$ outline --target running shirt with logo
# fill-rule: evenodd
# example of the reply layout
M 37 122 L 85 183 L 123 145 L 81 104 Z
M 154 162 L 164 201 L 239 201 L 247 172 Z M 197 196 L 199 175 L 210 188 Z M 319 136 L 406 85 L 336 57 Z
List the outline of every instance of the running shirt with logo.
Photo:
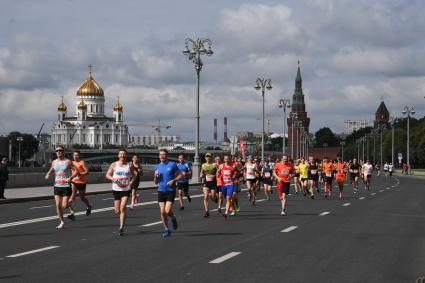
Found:
M 178 163 L 177 166 L 180 172 L 184 173 L 185 174 L 184 177 L 177 181 L 177 183 L 188 183 L 189 181 L 189 176 L 188 178 L 189 173 L 192 169 L 191 170 L 191 165 L 189 163 L 185 162 L 186 163 Z
M 318 178 L 319 170 L 319 168 L 317 164 L 315 163 L 311 164 L 310 162 L 308 165 L 308 174 L 310 179 L 314 179 Z
M 366 175 L 372 175 L 373 166 L 370 164 L 364 164 L 363 167 L 363 174 Z
M 204 163 L 201 168 L 203 173 L 205 174 L 205 182 L 213 182 L 215 179 L 216 174 L 217 170 L 215 163 Z
M 361 170 L 361 165 L 359 164 L 351 164 L 349 168 L 349 172 L 353 175 L 359 175 L 359 174 Z
M 156 165 L 155 171 L 158 175 L 159 173 L 158 186 L 158 192 L 174 192 L 176 188 L 176 186 L 174 182 L 171 187 L 167 183 L 172 180 L 178 175 L 180 171 L 176 163 L 171 161 L 167 161 L 166 163 L 162 163 L 162 162 Z
M 323 163 L 323 169 L 324 173 L 327 178 L 331 178 L 332 176 L 332 174 L 334 170 L 334 166 L 332 162 L 326 162 L 328 163 Z
M 224 165 L 226 164 L 221 164 L 220 166 L 221 178 L 222 182 L 222 186 L 234 185 L 234 180 L 233 178 L 235 171 L 234 167 L 229 165 L 230 166 Z
M 71 177 L 71 170 L 67 167 L 68 160 L 66 159 L 63 160 L 55 160 L 53 163 L 53 168 L 55 173 L 54 186 L 54 187 L 63 188 L 68 188 L 70 187 L 70 183 L 65 180 Z
M 265 179 L 270 179 L 272 178 L 273 168 L 269 165 L 264 165 L 263 168 L 263 172 L 262 177 Z
M 300 178 L 303 179 L 307 179 L 308 177 L 308 165 L 304 163 L 303 163 L 299 165 Z
M 388 171 L 392 173 L 394 170 L 394 166 L 393 165 L 389 165 L 388 167 Z
M 246 176 L 245 176 L 247 180 L 251 180 L 256 179 L 256 177 L 257 165 L 254 163 L 247 163 L 245 164 L 246 172 Z
M 275 169 L 276 175 L 282 180 L 281 182 L 285 183 L 289 183 L 291 175 L 293 174 L 294 168 L 290 163 L 285 163 L 279 162 L 281 163 L 276 164 Z
M 131 168 L 130 164 L 121 165 L 121 167 L 117 162 L 114 169 L 113 174 L 112 190 L 115 191 L 128 191 L 132 188 L 130 188 L 131 173 Z
M 74 172 L 77 171 L 76 174 L 77 172 L 76 178 L 75 176 L 72 180 L 73 183 L 80 184 L 87 184 L 87 182 L 85 176 L 80 174 L 85 171 L 83 166 L 82 163 L 83 162 L 79 162 L 73 161 L 73 164 L 75 169 L 73 170 Z
M 346 178 L 346 174 L 345 165 L 344 163 L 337 163 L 336 165 L 335 163 L 336 177 L 336 181 L 339 182 L 344 182 Z

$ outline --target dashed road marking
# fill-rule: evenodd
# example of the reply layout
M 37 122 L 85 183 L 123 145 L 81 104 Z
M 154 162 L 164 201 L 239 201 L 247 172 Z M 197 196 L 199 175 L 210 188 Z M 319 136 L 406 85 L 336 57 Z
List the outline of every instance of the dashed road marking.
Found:
M 330 212 L 326 212 L 328 211 L 324 212 L 323 212 L 318 215 L 320 216 L 324 216 L 330 214 Z
M 281 232 L 286 233 L 290 232 L 298 228 L 298 226 L 291 226 L 287 228 L 281 231 Z
M 58 248 L 60 247 L 58 246 L 48 246 L 50 247 L 46 247 L 38 249 L 28 251 L 20 253 L 7 256 L 6 257 L 10 258 L 14 258 L 19 257 L 36 253 L 53 249 Z
M 379 190 L 380 194 L 381 193 L 385 190 Z
M 359 200 L 361 200 L 365 199 L 365 197 L 360 197 Z
M 351 203 L 344 203 L 342 206 L 346 207 L 351 205 Z
M 371 193 L 372 196 L 376 195 L 376 193 Z
M 148 224 L 141 225 L 138 227 L 148 227 L 157 225 L 162 224 L 162 221 L 157 221 L 159 222 L 148 223 Z
M 34 209 L 49 208 L 55 206 L 53 205 L 46 205 L 46 206 L 32 207 L 28 208 L 30 209 Z
M 209 262 L 209 263 L 213 263 L 216 264 L 221 263 L 229 259 L 239 255 L 240 254 L 242 253 L 240 252 L 232 252 L 230 253 L 229 253 L 223 256 Z

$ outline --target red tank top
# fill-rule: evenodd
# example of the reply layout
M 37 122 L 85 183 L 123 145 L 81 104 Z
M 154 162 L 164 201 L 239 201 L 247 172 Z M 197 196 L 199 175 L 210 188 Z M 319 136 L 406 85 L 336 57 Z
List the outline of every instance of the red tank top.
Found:
M 230 166 L 226 166 L 225 164 L 221 164 L 220 168 L 221 170 L 221 174 L 223 185 L 233 185 L 233 181 L 234 171 L 235 173 L 234 167 Z

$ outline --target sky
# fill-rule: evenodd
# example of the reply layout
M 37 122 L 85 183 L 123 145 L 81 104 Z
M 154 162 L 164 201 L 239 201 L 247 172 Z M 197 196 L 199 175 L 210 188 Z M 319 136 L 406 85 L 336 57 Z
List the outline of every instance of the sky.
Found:
M 300 63 L 307 112 L 311 120 L 310 133 L 327 126 L 337 133 L 343 132 L 343 120 L 373 119 L 382 97 L 392 116 L 400 116 L 403 105 L 415 105 L 417 119 L 423 117 L 425 112 L 425 16 L 425 0 L 390 0 L 386 1 L 352 0 L 259 1 L 221 0 L 210 1 L 196 0 L 117 1 L 113 0 L 0 0 L 0 134 L 4 135 L 13 130 L 31 133 L 37 133 L 42 123 L 46 123 L 45 132 L 50 132 L 52 123 L 57 119 L 57 107 L 63 95 L 70 115 L 74 115 L 76 90 L 87 76 L 89 63 L 94 65 L 93 76 L 105 91 L 107 115 L 111 116 L 117 95 L 124 108 L 124 120 L 129 123 L 140 122 L 150 124 L 160 119 L 173 127 L 162 134 L 179 135 L 185 140 L 193 140 L 195 132 L 196 77 L 193 63 L 182 54 L 185 38 L 210 38 L 214 55 L 202 58 L 204 64 L 201 76 L 200 112 L 201 120 L 201 140 L 213 140 L 213 118 L 219 118 L 219 138 L 223 138 L 223 118 L 228 117 L 229 137 L 240 131 L 261 131 L 261 94 L 253 88 L 258 77 L 271 79 L 273 88 L 265 94 L 265 117 L 270 120 L 270 131 L 283 132 L 282 110 L 278 108 L 279 98 L 292 98 L 298 59 Z M 152 128 L 130 127 L 130 134 L 152 134 Z

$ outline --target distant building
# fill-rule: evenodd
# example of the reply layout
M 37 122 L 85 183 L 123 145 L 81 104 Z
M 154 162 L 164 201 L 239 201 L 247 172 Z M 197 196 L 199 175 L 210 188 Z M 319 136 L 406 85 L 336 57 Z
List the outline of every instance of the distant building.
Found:
M 161 144 L 158 148 L 158 149 L 177 150 L 194 151 L 195 149 L 195 145 L 193 142 L 181 143 L 175 142 L 177 143 L 171 143 Z
M 374 122 L 370 120 L 345 120 L 344 123 L 344 133 L 345 135 L 349 135 L 358 130 L 368 127 L 372 127 L 374 126 Z
M 383 100 L 383 98 L 375 114 L 375 125 L 383 124 L 387 126 L 389 125 L 389 122 L 390 114 Z
M 156 135 L 150 135 L 142 136 L 132 135 L 130 138 L 130 146 L 155 146 L 162 143 L 175 143 L 180 141 L 180 137 L 178 136 L 160 136 L 159 139 L 159 143 L 158 140 L 158 136 Z

